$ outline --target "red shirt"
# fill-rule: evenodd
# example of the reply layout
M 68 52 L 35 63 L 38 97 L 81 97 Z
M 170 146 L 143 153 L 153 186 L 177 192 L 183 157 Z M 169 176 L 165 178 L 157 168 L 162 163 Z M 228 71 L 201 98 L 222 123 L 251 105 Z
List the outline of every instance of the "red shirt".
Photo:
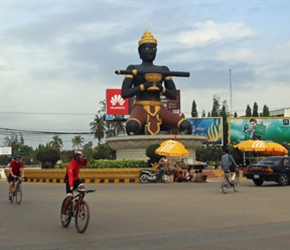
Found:
M 87 161 L 85 158 L 83 162 L 79 162 L 75 160 L 73 160 L 70 162 L 69 163 L 66 170 L 66 174 L 68 179 L 69 186 L 72 187 L 73 187 L 73 182 L 78 179 L 79 179 L 79 174 L 78 176 L 81 167 L 87 165 Z
M 20 174 L 21 168 L 24 168 L 24 166 L 22 162 L 21 161 L 18 163 L 16 163 L 13 159 L 10 163 L 9 168 L 12 168 L 12 173 L 17 176 L 21 175 Z M 12 176 L 10 172 L 9 171 L 9 176 Z

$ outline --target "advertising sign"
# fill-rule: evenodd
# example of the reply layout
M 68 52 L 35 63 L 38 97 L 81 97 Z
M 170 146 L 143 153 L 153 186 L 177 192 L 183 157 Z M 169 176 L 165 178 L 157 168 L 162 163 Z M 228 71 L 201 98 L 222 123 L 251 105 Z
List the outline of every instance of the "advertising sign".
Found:
M 10 147 L 0 147 L 0 155 L 11 155 L 12 153 L 12 148 Z
M 188 118 L 192 125 L 192 131 L 194 135 L 205 136 L 206 140 L 202 143 L 205 144 L 210 144 L 223 145 L 223 126 L 222 117 L 210 117 L 206 118 Z
M 175 100 L 171 100 L 162 94 L 161 94 L 160 98 L 161 98 L 162 105 L 163 103 L 164 108 L 169 110 L 173 113 L 181 115 L 179 114 L 181 114 L 180 103 L 180 90 L 177 90 L 177 99 Z
M 242 141 L 250 139 L 254 140 L 258 140 L 271 141 L 279 143 L 290 143 L 290 117 L 270 117 L 264 118 L 256 117 L 248 118 L 229 118 L 229 143 L 233 144 Z
M 129 99 L 123 99 L 121 95 L 121 89 L 107 89 L 106 92 L 106 113 L 109 115 L 125 115 L 129 114 Z
M 123 99 L 121 95 L 121 89 L 107 89 L 106 92 L 106 114 L 109 115 L 128 115 L 132 109 L 134 105 L 135 98 L 129 98 Z M 177 99 L 175 100 L 171 100 L 162 94 L 160 96 L 161 101 L 164 107 L 165 108 L 176 114 L 181 114 L 180 103 L 180 90 L 177 90 Z

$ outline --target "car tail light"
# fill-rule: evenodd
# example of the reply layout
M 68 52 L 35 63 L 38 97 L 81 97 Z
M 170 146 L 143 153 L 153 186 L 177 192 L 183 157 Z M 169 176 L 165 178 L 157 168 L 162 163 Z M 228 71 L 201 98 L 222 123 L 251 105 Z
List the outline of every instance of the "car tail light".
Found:
M 263 167 L 262 172 L 270 173 L 274 172 L 272 168 L 264 168 Z
M 246 172 L 261 172 L 270 173 L 274 172 L 272 168 L 269 168 L 265 167 L 267 168 L 256 167 L 250 168 L 252 167 L 247 167 L 246 170 Z

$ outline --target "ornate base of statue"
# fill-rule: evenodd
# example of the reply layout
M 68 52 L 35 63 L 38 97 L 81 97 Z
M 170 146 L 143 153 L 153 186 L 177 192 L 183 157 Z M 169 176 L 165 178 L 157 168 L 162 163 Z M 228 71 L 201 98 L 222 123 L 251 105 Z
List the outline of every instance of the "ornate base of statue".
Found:
M 119 137 L 112 137 L 106 138 L 106 141 L 110 147 L 116 151 L 116 156 L 117 160 L 128 159 L 142 160 L 146 161 L 149 159 L 146 155 L 146 151 L 147 147 L 153 144 L 160 144 L 166 140 L 172 140 L 176 139 L 178 141 L 183 144 L 190 153 L 189 159 L 190 157 L 196 163 L 196 149 L 202 145 L 202 142 L 207 138 L 202 136 L 188 135 L 175 135 L 169 134 L 167 135 L 135 135 Z

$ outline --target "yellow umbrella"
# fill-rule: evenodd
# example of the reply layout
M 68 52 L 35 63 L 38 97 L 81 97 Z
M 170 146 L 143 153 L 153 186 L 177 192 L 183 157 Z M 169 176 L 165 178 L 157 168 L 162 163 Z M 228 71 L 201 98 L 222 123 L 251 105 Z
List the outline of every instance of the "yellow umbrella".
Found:
M 155 151 L 156 154 L 166 156 L 176 157 L 185 156 L 189 156 L 190 154 L 189 152 L 182 143 L 179 142 L 174 140 L 168 140 L 161 143 L 161 145 Z
M 288 150 L 280 144 L 278 143 L 272 142 L 268 142 L 270 143 L 267 143 L 266 151 L 264 152 L 263 153 L 263 154 L 272 155 L 286 155 L 288 154 Z
M 233 147 L 237 148 L 242 151 L 255 152 L 259 152 L 261 153 L 266 151 L 267 149 L 267 142 L 258 140 L 245 140 L 247 141 L 243 141 Z

